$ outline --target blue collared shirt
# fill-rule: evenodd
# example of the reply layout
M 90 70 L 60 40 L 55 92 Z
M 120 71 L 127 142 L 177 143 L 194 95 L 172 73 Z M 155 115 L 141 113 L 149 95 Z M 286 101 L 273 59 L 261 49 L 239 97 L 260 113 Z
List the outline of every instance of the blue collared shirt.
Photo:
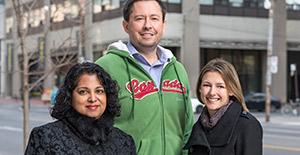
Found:
M 160 89 L 161 77 L 162 72 L 164 64 L 165 63 L 169 60 L 169 59 L 162 49 L 158 47 L 157 53 L 158 57 L 158 60 L 151 65 L 149 63 L 135 48 L 129 41 L 127 44 L 127 47 L 130 53 L 139 64 L 148 72 L 156 84 L 159 89 Z

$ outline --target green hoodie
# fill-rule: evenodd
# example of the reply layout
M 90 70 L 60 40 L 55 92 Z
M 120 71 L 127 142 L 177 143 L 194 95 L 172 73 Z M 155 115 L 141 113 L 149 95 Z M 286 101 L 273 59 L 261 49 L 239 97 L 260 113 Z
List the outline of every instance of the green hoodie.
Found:
M 186 143 L 190 135 L 194 121 L 194 118 L 189 93 L 189 86 L 187 74 L 182 64 L 180 64 L 169 50 L 162 48 L 167 56 L 171 58 L 164 66 L 161 77 L 161 87 L 160 91 L 151 77 L 135 59 L 130 54 L 125 43 L 120 41 L 110 45 L 108 48 L 108 54 L 94 62 L 104 68 L 117 82 L 120 88 L 119 99 L 121 106 L 121 116 L 115 118 L 115 126 L 132 136 L 135 142 L 137 153 L 141 155 L 173 155 L 186 154 L 186 152 L 181 150 Z

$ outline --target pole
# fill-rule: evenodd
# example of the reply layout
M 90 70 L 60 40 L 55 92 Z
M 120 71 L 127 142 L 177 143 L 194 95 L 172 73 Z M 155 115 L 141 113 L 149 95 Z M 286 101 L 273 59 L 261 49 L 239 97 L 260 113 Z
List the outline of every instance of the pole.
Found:
M 269 122 L 270 120 L 270 114 L 271 96 L 271 83 L 272 79 L 271 70 L 271 57 L 273 54 L 273 24 L 274 6 L 274 0 L 270 0 L 271 4 L 269 11 L 269 33 L 268 38 L 267 55 L 267 65 L 266 82 L 266 96 L 265 111 L 266 117 L 265 115 L 266 122 Z
M 295 102 L 299 102 L 299 98 L 298 87 L 298 77 L 297 68 L 296 68 L 294 76 L 295 84 Z

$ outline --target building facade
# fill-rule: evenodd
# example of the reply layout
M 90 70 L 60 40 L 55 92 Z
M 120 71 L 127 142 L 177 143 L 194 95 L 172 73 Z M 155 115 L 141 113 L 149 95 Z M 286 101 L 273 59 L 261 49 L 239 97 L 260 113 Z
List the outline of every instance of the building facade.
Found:
M 167 8 L 167 27 L 160 44 L 165 47 L 171 49 L 179 61 L 183 63 L 188 73 L 193 97 L 195 97 L 195 86 L 201 68 L 210 60 L 214 58 L 222 58 L 228 60 L 236 67 L 243 89 L 244 95 L 254 92 L 265 92 L 266 88 L 267 48 L 269 36 L 269 10 L 270 4 L 269 0 L 162 0 Z M 122 25 L 122 7 L 126 0 L 46 0 L 37 2 L 28 14 L 28 22 L 23 26 L 28 28 L 28 35 L 27 40 L 29 51 L 38 53 L 37 59 L 45 62 L 42 68 L 38 65 L 32 66 L 32 70 L 38 69 L 49 70 L 55 63 L 55 55 L 62 57 L 66 52 L 69 56 L 73 54 L 78 60 L 87 60 L 94 61 L 105 54 L 107 46 L 111 43 L 120 40 L 128 40 L 128 36 L 124 31 Z M 289 0 L 285 1 L 275 0 L 274 9 L 273 32 L 273 55 L 278 57 L 278 72 L 272 75 L 271 91 L 272 95 L 284 101 L 295 98 L 296 93 L 294 76 L 290 76 L 290 64 L 300 64 L 300 0 Z M 11 1 L 7 1 L 5 6 L 6 26 L 6 37 L 2 48 L 5 53 L 1 62 L 1 85 L 1 95 L 6 96 L 19 97 L 21 85 L 21 74 L 15 71 L 20 69 L 19 61 L 21 54 L 18 42 L 17 26 Z M 73 61 L 67 66 L 61 67 L 49 75 L 44 84 L 35 90 L 52 89 L 55 85 L 59 85 L 69 67 L 77 61 Z M 32 0 L 27 0 L 27 4 L 31 4 Z M 38 77 L 31 76 L 33 81 Z

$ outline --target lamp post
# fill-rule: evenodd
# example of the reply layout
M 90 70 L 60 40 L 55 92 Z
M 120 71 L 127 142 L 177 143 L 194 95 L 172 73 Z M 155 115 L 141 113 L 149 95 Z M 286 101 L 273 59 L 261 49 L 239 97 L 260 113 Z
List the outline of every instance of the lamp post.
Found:
M 266 117 L 265 115 L 266 122 L 269 122 L 270 120 L 270 114 L 271 96 L 271 83 L 272 79 L 271 66 L 271 58 L 273 54 L 273 24 L 274 6 L 274 0 L 272 0 L 270 1 L 269 16 L 269 28 L 267 52 L 267 65 L 266 82 L 266 100 L 265 111 Z

